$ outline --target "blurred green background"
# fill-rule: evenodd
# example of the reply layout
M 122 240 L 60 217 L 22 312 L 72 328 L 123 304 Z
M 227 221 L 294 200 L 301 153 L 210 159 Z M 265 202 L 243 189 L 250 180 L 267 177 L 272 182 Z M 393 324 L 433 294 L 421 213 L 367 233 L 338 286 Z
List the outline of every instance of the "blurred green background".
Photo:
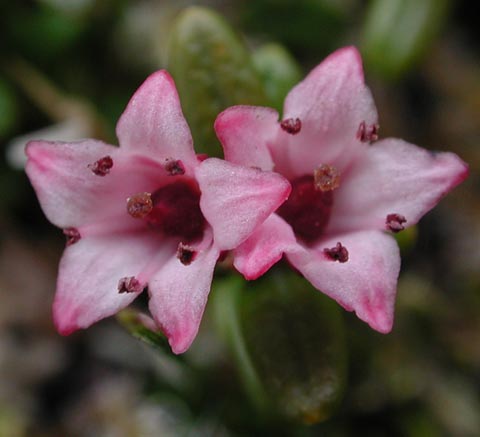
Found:
M 79 436 L 250 436 L 281 435 L 306 436 L 480 436 L 480 147 L 480 34 L 474 2 L 439 0 L 296 0 L 214 1 L 46 0 L 10 2 L 0 0 L 0 318 L 0 437 Z M 341 312 L 342 338 L 348 349 L 339 374 L 343 395 L 332 401 L 320 423 L 308 425 L 287 417 L 264 402 L 261 384 L 249 372 L 238 342 L 256 338 L 255 325 L 261 330 L 263 319 L 252 309 L 245 284 L 230 279 L 223 267 L 219 270 L 200 335 L 189 352 L 179 362 L 135 340 L 113 318 L 65 338 L 56 334 L 50 317 L 57 265 L 64 245 L 63 235 L 45 220 L 22 168 L 24 143 L 33 138 L 73 140 L 92 136 L 115 144 L 114 125 L 134 91 L 151 71 L 168 67 L 177 82 L 181 98 L 197 144 L 214 154 L 217 148 L 209 120 L 222 109 L 234 103 L 268 104 L 281 109 L 281 101 L 291 85 L 338 47 L 355 44 L 364 56 L 367 83 L 371 87 L 380 114 L 381 136 L 400 137 L 429 149 L 454 151 L 471 165 L 471 177 L 422 220 L 416 231 L 402 236 L 402 267 L 393 333 L 385 336 L 371 330 L 350 313 Z M 194 28 L 187 19 L 179 31 L 179 12 L 192 4 L 210 7 L 226 19 L 221 39 L 231 41 L 236 48 L 206 67 L 216 69 L 212 86 L 220 97 L 212 103 L 202 96 L 202 89 L 186 94 L 188 75 L 201 60 L 179 51 L 178 44 Z M 239 71 L 254 74 L 235 93 L 218 66 L 227 59 Z M 308 334 L 312 347 L 321 349 L 325 332 L 319 317 L 318 336 Z M 261 380 L 271 385 L 273 367 L 256 368 Z M 241 300 L 241 311 L 231 318 L 221 316 L 235 306 Z M 266 342 L 260 352 L 277 356 L 264 338 L 256 343 Z M 317 303 L 328 309 L 329 301 Z M 264 281 L 274 281 L 275 272 Z

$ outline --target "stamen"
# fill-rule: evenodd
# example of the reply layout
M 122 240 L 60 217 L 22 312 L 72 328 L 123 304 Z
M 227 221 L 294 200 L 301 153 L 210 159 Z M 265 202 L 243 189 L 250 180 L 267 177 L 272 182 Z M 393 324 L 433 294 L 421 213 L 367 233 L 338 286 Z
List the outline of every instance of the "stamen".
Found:
M 119 280 L 118 285 L 118 292 L 121 293 L 130 293 L 141 292 L 144 288 L 144 286 L 133 276 L 129 277 L 124 277 Z
M 347 262 L 349 258 L 349 254 L 347 248 L 343 246 L 340 242 L 337 242 L 336 247 L 332 248 L 326 248 L 323 250 L 326 255 L 333 261 L 337 261 L 341 263 L 343 263 Z
M 362 121 L 359 126 L 357 132 L 356 137 L 362 142 L 372 142 L 378 140 L 379 125 L 377 124 L 372 124 L 369 126 L 367 126 L 365 121 Z
M 181 242 L 178 246 L 176 255 L 182 264 L 186 265 L 186 266 L 191 264 L 194 260 L 197 254 L 197 253 L 194 249 L 194 248 Z
M 147 216 L 151 212 L 153 208 L 153 204 L 152 199 L 150 193 L 145 192 L 143 193 L 139 193 L 127 199 L 127 211 L 132 217 L 137 218 L 143 218 Z
M 113 161 L 111 157 L 110 156 L 106 156 L 93 163 L 94 164 L 89 164 L 88 167 L 94 174 L 98 176 L 102 176 L 102 177 L 108 174 L 113 166 Z
M 386 221 L 385 221 L 387 229 L 395 233 L 397 233 L 405 229 L 406 228 L 402 225 L 407 222 L 406 218 L 402 215 L 394 213 L 386 215 Z
M 80 240 L 81 236 L 79 232 L 76 228 L 72 227 L 64 229 L 63 228 L 63 233 L 66 237 L 66 246 L 69 246 L 74 244 Z
M 340 174 L 338 170 L 334 167 L 326 164 L 324 164 L 314 170 L 314 185 L 316 190 L 324 192 L 333 190 L 339 187 L 340 183 Z
M 168 158 L 165 163 L 164 167 L 167 172 L 170 176 L 182 175 L 185 174 L 185 168 L 182 161 L 180 160 L 176 160 L 172 158 Z
M 289 118 L 281 121 L 280 125 L 283 130 L 290 134 L 294 135 L 300 132 L 302 125 L 301 120 L 298 118 Z

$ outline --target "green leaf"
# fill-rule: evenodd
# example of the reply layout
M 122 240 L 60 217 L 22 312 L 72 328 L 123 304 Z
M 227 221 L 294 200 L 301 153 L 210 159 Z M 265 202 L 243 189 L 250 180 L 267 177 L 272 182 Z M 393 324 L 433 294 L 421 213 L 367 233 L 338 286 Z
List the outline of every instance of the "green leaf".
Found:
M 191 7 L 181 13 L 172 28 L 168 48 L 167 60 L 168 68 L 175 80 L 184 113 L 192 131 L 197 152 L 206 153 L 212 156 L 222 156 L 222 149 L 215 135 L 213 127 L 216 116 L 227 107 L 238 104 L 264 105 L 266 101 L 265 93 L 259 76 L 253 65 L 250 55 L 242 41 L 220 15 L 206 8 Z
M 366 62 L 371 69 L 387 78 L 397 78 L 412 66 L 425 52 L 443 25 L 449 9 L 450 0 L 372 0 L 369 6 L 364 24 L 363 39 L 363 53 Z
M 136 310 L 127 308 L 118 313 L 116 317 L 121 326 L 127 330 L 131 335 L 152 347 L 163 352 L 171 353 L 167 338 L 162 333 L 153 331 L 146 327 L 142 319 L 143 315 Z
M 253 58 L 254 64 L 260 74 L 270 106 L 274 107 L 281 114 L 282 112 L 284 99 L 293 86 L 297 84 L 302 78 L 302 73 L 300 67 L 292 56 L 283 46 L 273 43 L 262 45 L 253 54 Z
M 326 420 L 336 408 L 343 393 L 346 376 L 346 345 L 341 312 L 338 305 L 313 288 L 307 281 L 293 272 L 277 270 L 250 284 L 242 281 L 224 286 L 221 291 L 223 302 L 219 303 L 217 313 L 221 311 L 223 322 L 219 324 L 226 332 L 238 366 L 250 396 L 257 402 L 258 393 L 266 397 L 261 406 L 274 405 L 277 413 L 294 421 L 311 424 Z

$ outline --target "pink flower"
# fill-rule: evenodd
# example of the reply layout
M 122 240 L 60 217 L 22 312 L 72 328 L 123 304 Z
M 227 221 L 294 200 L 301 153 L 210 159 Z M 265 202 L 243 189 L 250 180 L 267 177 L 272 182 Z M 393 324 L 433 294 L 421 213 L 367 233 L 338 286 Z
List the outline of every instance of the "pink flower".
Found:
M 164 70 L 151 75 L 134 95 L 117 124 L 118 148 L 95 140 L 69 143 L 34 141 L 27 145 L 28 162 L 26 170 L 48 219 L 62 229 L 67 237 L 67 246 L 60 263 L 56 295 L 53 307 L 54 321 L 60 333 L 68 334 L 77 329 L 83 328 L 126 307 L 148 286 L 149 306 L 155 321 L 166 334 L 174 353 L 183 353 L 195 338 L 207 299 L 216 262 L 221 252 L 235 248 L 251 234 L 288 196 L 290 188 L 289 182 L 276 173 L 245 167 L 214 158 L 204 159 L 194 153 L 190 131 L 183 116 L 173 80 Z
M 346 47 L 334 53 L 318 66 L 300 83 L 290 91 L 285 101 L 283 120 L 278 122 L 278 113 L 270 108 L 240 106 L 229 108 L 219 115 L 215 124 L 216 132 L 224 147 L 226 159 L 236 163 L 279 172 L 292 183 L 292 192 L 288 200 L 273 214 L 235 252 L 235 267 L 248 279 L 255 279 L 264 273 L 285 254 L 289 262 L 315 286 L 378 331 L 388 333 L 392 327 L 397 279 L 400 267 L 399 249 L 391 234 L 414 224 L 450 190 L 465 179 L 468 172 L 467 165 L 452 153 L 432 153 L 399 139 L 378 140 L 378 122 L 376 109 L 369 89 L 365 86 L 360 55 L 354 47 Z

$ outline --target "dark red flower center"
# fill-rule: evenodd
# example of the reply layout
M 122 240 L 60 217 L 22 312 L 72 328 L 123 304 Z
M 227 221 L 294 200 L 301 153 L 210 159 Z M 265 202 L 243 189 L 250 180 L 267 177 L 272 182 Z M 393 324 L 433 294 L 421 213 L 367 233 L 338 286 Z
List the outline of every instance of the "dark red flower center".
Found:
M 321 236 L 329 221 L 333 204 L 333 190 L 320 190 L 313 175 L 306 175 L 297 178 L 291 181 L 292 189 L 290 196 L 284 204 L 282 204 L 276 212 L 285 220 L 289 223 L 297 236 L 307 243 L 312 243 Z
M 182 179 L 161 187 L 152 194 L 146 193 L 140 193 L 127 199 L 127 211 L 132 217 L 142 219 L 146 221 L 150 227 L 161 232 L 166 236 L 177 237 L 184 243 L 193 241 L 202 237 L 206 222 L 200 209 L 200 191 L 194 182 L 187 179 Z

